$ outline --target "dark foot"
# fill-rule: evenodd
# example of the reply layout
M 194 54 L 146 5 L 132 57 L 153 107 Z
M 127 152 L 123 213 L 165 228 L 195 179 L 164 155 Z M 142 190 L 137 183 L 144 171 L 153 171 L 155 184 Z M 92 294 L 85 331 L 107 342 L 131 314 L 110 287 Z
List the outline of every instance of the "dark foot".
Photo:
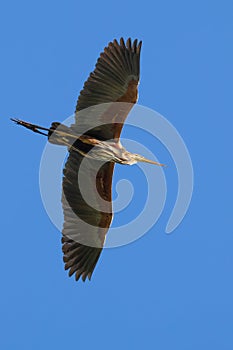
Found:
M 19 119 L 13 118 L 9 118 L 18 125 L 20 125 L 26 128 L 31 130 L 36 133 L 42 134 L 43 135 L 48 136 L 48 134 L 46 133 L 41 132 L 40 130 L 44 130 L 49 131 L 49 129 L 33 124 L 23 121 Z

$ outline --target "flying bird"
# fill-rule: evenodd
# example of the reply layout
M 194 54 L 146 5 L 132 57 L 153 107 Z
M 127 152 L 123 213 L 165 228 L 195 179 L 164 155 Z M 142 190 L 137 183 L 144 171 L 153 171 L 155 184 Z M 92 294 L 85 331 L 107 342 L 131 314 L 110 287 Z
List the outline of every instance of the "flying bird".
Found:
M 75 123 L 69 127 L 54 121 L 49 129 L 17 119 L 11 118 L 14 122 L 34 132 L 47 136 L 50 143 L 67 146 L 69 154 L 63 171 L 62 194 L 62 202 L 64 217 L 64 221 L 62 233 L 62 246 L 65 269 L 69 271 L 69 276 L 75 274 L 75 279 L 90 280 L 104 245 L 106 235 L 111 224 L 113 215 L 112 208 L 112 179 L 115 163 L 126 164 L 130 165 L 139 162 L 146 162 L 158 165 L 162 164 L 149 160 L 140 155 L 128 152 L 120 143 L 120 134 L 126 118 L 138 98 L 138 87 L 140 75 L 140 54 L 142 42 L 136 39 L 132 42 L 130 38 L 125 42 L 122 37 L 119 42 L 114 40 L 108 44 L 98 59 L 94 70 L 89 76 L 78 98 L 75 113 Z M 83 196 L 83 190 L 82 186 L 87 196 Z M 90 198 L 90 203 L 85 199 Z

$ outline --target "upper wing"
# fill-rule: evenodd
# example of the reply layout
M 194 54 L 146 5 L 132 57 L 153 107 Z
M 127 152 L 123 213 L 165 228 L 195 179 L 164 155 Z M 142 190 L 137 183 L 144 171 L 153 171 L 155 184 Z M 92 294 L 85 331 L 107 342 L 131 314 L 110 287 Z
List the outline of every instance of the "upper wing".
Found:
M 138 95 L 138 86 L 140 74 L 140 53 L 142 42 L 138 43 L 137 39 L 132 43 L 130 37 L 125 43 L 122 37 L 119 44 L 116 40 L 110 42 L 98 59 L 94 70 L 86 81 L 78 99 L 76 110 L 76 125 L 79 132 L 88 133 L 88 135 L 104 140 L 110 139 L 119 138 L 123 124 L 130 110 L 137 101 Z M 83 111 L 88 107 L 92 107 L 87 112 Z M 119 105 L 111 102 L 121 102 Z M 96 105 L 107 104 L 100 107 Z
M 90 279 L 103 247 L 105 239 L 105 237 L 112 220 L 112 200 L 111 196 L 112 178 L 114 164 L 108 162 L 104 164 L 80 155 L 77 151 L 71 150 L 64 169 L 62 202 L 64 215 L 63 237 L 62 238 L 65 268 L 69 270 L 70 277 L 74 272 L 77 281 L 81 275 L 84 281 L 88 275 L 89 280 Z

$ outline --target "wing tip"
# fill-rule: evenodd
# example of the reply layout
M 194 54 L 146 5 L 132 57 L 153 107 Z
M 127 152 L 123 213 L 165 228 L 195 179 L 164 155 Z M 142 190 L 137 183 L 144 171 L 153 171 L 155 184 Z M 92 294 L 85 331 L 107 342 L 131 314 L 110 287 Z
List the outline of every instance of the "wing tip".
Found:
M 122 37 L 119 39 L 113 39 L 104 49 L 97 60 L 94 71 L 90 75 L 88 79 L 80 93 L 76 106 L 76 113 L 85 108 L 103 103 L 116 102 L 126 94 L 127 92 L 129 81 L 132 79 L 138 82 L 140 78 L 140 56 L 142 44 L 142 41 L 137 39 L 133 40 L 130 36 L 126 40 Z M 132 98 L 134 99 L 125 100 L 125 102 L 129 102 L 136 103 L 138 94 Z
M 62 239 L 63 245 L 62 249 L 64 254 L 63 259 L 65 264 L 64 266 L 65 270 L 69 270 L 68 274 L 70 278 L 75 273 L 75 280 L 78 281 L 81 277 L 84 283 L 87 279 L 91 280 L 92 275 L 103 248 L 96 248 L 83 245 L 63 236 Z M 78 249 L 73 249 L 74 245 L 76 247 L 78 244 Z
M 114 39 L 112 43 L 111 41 L 109 44 L 110 45 L 114 44 L 121 47 L 125 49 L 125 48 L 135 53 L 140 54 L 141 49 L 142 45 L 142 40 L 139 41 L 137 38 L 133 41 L 131 37 L 130 37 L 125 41 L 123 37 L 121 37 L 119 41 L 121 43 L 118 43 L 117 39 Z

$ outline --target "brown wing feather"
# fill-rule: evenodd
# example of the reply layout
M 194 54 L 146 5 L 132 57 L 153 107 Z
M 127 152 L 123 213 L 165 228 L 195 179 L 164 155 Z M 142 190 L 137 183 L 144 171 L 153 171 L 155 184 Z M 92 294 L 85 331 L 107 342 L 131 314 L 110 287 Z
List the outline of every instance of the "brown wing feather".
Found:
M 111 195 L 112 179 L 114 163 L 106 163 L 98 170 L 99 164 L 97 161 L 83 157 L 77 152 L 73 150 L 70 153 L 64 169 L 62 202 L 64 214 L 63 238 L 62 236 L 65 269 L 69 269 L 69 275 L 75 274 L 76 281 L 82 276 L 83 281 L 87 276 L 90 280 L 93 271 L 101 253 L 105 238 L 107 232 L 112 220 L 112 199 Z M 90 206 L 83 197 L 84 192 L 92 201 Z M 99 194 L 102 198 L 97 198 Z M 83 159 L 86 162 L 82 163 Z
M 103 140 L 119 138 L 123 124 L 128 114 L 133 106 L 137 101 L 138 95 L 138 86 L 140 75 L 140 54 L 142 42 L 138 43 L 137 39 L 132 43 L 130 37 L 125 43 L 122 37 L 119 44 L 116 40 L 110 42 L 98 59 L 94 70 L 86 81 L 78 99 L 76 110 L 76 126 L 79 131 Z M 121 102 L 117 108 L 113 102 Z M 100 124 L 98 129 L 95 124 L 99 122 Z M 100 107 L 101 104 L 107 104 L 106 106 Z M 89 108 L 87 113 L 84 109 Z

